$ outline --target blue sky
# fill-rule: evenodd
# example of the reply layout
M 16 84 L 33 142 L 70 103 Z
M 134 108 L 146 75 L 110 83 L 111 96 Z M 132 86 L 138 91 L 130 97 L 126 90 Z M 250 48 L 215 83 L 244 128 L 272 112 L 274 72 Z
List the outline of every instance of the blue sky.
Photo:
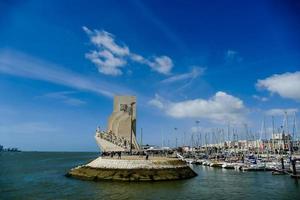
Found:
M 112 97 L 116 94 L 136 95 L 138 103 L 138 129 L 143 128 L 144 143 L 161 144 L 162 138 L 171 143 L 177 136 L 182 143 L 184 135 L 191 135 L 195 130 L 195 121 L 199 119 L 201 132 L 211 132 L 211 128 L 226 128 L 228 124 L 237 129 L 241 139 L 244 137 L 243 126 L 246 122 L 253 132 L 258 132 L 264 118 L 269 129 L 271 116 L 275 116 L 276 127 L 281 125 L 284 110 L 288 111 L 290 123 L 299 110 L 300 94 L 300 27 L 299 2 L 294 1 L 130 1 L 0 1 L 0 145 L 18 147 L 24 150 L 61 151 L 98 151 L 93 138 L 96 125 L 106 128 L 106 120 L 112 109 Z

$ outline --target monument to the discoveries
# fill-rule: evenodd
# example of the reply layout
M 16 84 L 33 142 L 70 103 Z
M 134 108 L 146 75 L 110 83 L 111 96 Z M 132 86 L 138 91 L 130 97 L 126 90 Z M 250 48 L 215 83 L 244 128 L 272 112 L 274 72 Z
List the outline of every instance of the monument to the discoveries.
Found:
M 132 96 L 115 96 L 113 112 L 109 117 L 106 131 L 102 131 L 97 127 L 95 138 L 102 152 L 109 152 L 111 156 L 101 156 L 87 164 L 73 168 L 65 175 L 72 177 L 88 180 L 112 180 L 135 181 L 149 181 L 172 180 L 190 178 L 197 175 L 185 162 L 174 157 L 156 156 L 146 156 L 136 156 L 129 154 L 123 153 L 122 158 L 120 152 L 128 151 L 128 152 L 140 149 L 136 139 L 136 97 Z M 113 153 L 118 152 L 118 157 Z
M 96 131 L 95 139 L 102 152 L 122 151 L 126 151 L 135 150 L 139 149 L 139 146 L 136 140 L 136 96 L 115 96 L 114 98 L 113 111 L 108 120 L 107 126 L 107 130 L 105 132 L 98 127 Z

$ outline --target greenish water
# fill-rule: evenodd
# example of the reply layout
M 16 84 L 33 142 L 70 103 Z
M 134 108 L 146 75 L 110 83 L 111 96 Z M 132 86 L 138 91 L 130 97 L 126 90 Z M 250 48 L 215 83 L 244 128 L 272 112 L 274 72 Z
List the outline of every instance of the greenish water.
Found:
M 290 199 L 288 200 L 300 199 L 300 183 L 298 184 L 288 176 L 273 176 L 268 172 L 249 172 L 245 173 L 232 170 L 225 170 L 199 166 L 194 166 L 193 169 L 200 175 L 195 178 L 186 180 L 144 183 L 112 182 L 107 181 L 95 182 L 82 181 L 65 177 L 64 174 L 71 168 L 80 164 L 83 164 L 97 157 L 98 153 L 60 153 L 22 152 L 20 153 L 0 153 L 0 199 L 104 199 L 197 199 L 282 199 Z

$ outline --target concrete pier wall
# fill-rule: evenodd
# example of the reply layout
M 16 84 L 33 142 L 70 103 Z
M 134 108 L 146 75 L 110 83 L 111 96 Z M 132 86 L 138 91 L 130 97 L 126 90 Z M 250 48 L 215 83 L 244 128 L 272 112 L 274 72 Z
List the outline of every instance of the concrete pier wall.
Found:
M 85 180 L 91 180 L 95 181 L 104 180 L 136 181 L 152 181 L 175 180 L 191 178 L 198 175 L 183 161 L 177 159 L 163 158 L 150 158 L 150 160 L 146 160 L 142 158 L 134 157 L 128 157 L 124 159 L 118 159 L 102 158 L 100 157 L 85 165 L 81 166 L 71 169 L 67 176 Z

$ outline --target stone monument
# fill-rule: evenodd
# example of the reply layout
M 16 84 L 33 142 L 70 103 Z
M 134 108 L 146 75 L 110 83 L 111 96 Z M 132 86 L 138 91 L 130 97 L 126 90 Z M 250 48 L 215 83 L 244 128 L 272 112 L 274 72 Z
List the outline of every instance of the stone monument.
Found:
M 107 126 L 107 130 L 102 132 L 100 128 L 97 128 L 95 138 L 98 145 L 102 152 L 125 151 L 138 150 L 139 146 L 136 140 L 136 96 L 115 96 L 114 98 L 113 111 L 108 120 Z
M 149 152 L 140 151 L 138 155 L 132 155 L 134 150 L 140 150 L 136 140 L 136 96 L 115 96 L 113 111 L 108 120 L 107 130 L 102 131 L 97 127 L 95 138 L 102 152 L 106 152 L 111 156 L 105 156 L 103 155 L 88 163 L 74 168 L 69 171 L 66 176 L 87 180 L 91 180 L 95 181 L 102 180 L 139 181 L 152 181 L 173 180 L 191 178 L 197 175 L 186 163 L 186 162 L 175 157 L 159 156 L 149 155 Z

